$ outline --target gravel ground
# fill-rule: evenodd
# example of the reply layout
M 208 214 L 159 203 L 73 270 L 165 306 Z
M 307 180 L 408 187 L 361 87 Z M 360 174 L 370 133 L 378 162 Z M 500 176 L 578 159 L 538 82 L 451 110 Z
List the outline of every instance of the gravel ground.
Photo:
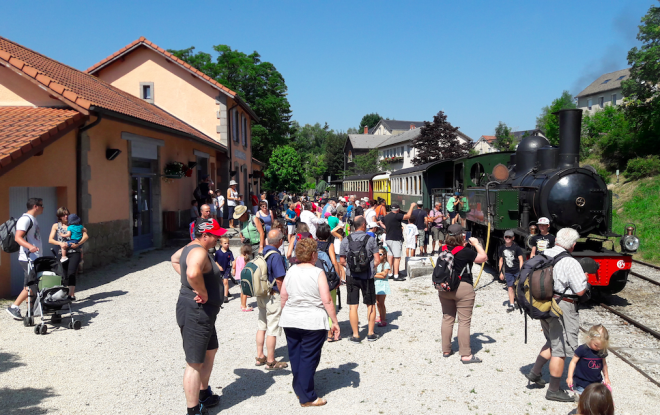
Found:
M 317 393 L 328 399 L 328 406 L 316 409 L 301 409 L 290 387 L 291 375 L 289 370 L 270 372 L 254 366 L 256 314 L 240 312 L 237 286 L 230 289 L 235 298 L 221 310 L 217 324 L 221 346 L 211 380 L 212 387 L 222 395 L 221 407 L 212 409 L 211 414 L 282 413 L 335 413 L 412 414 L 440 412 L 454 414 L 560 414 L 575 413 L 576 404 L 548 402 L 544 398 L 545 390 L 528 385 L 522 373 L 528 371 L 544 341 L 539 322 L 529 321 L 528 344 L 524 344 L 523 318 L 517 313 L 505 314 L 506 291 L 486 274 L 480 284 L 472 326 L 472 351 L 484 360 L 483 364 L 464 366 L 456 355 L 446 359 L 441 357 L 440 340 L 441 308 L 428 276 L 392 284 L 392 293 L 387 299 L 389 326 L 375 329 L 383 336 L 375 343 L 350 344 L 345 340 L 325 345 L 316 380 Z M 82 276 L 75 307 L 83 313 L 83 328 L 78 331 L 51 327 L 47 336 L 37 336 L 28 328 L 4 314 L 0 321 L 0 400 L 3 414 L 45 413 L 64 414 L 184 414 L 185 404 L 181 383 L 185 359 L 174 314 L 179 282 L 169 263 L 172 250 L 151 252 Z M 608 360 L 618 414 L 645 414 L 660 401 L 660 390 L 623 362 L 612 355 Z M 347 307 L 339 313 L 343 338 L 350 336 Z M 287 360 L 286 343 L 283 337 L 278 340 L 277 356 Z M 361 323 L 366 321 L 365 307 L 360 306 Z

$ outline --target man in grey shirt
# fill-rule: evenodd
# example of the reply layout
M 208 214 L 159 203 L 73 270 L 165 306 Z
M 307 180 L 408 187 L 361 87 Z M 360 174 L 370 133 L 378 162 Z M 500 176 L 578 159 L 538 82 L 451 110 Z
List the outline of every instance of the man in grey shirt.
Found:
M 381 259 L 379 254 L 377 242 L 374 238 L 366 234 L 366 221 L 363 216 L 359 216 L 354 219 L 355 232 L 342 240 L 340 247 L 340 264 L 346 268 L 347 294 L 347 302 L 350 309 L 349 318 L 353 334 L 348 340 L 355 343 L 361 343 L 358 328 L 358 316 L 359 294 L 362 290 L 363 302 L 367 306 L 368 316 L 368 331 L 367 340 L 371 342 L 377 340 L 379 336 L 374 331 L 376 312 L 375 306 L 376 301 L 374 277 L 376 268 L 380 263 Z M 369 269 L 359 273 L 351 270 L 350 261 L 347 257 L 352 256 L 356 257 L 361 250 L 363 245 L 370 260 Z M 363 239 L 367 238 L 366 245 Z

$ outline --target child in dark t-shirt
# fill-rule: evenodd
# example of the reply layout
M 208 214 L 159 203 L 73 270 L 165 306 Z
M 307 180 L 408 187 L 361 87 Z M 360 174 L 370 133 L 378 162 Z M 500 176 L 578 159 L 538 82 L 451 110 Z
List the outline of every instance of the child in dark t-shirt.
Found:
M 609 387 L 610 383 L 606 360 L 607 354 L 607 348 L 609 344 L 609 335 L 607 329 L 601 325 L 595 325 L 590 328 L 585 338 L 586 343 L 577 348 L 569 367 L 567 378 L 567 385 L 579 395 L 583 392 L 586 387 L 593 383 L 603 383 Z
M 499 276 L 500 280 L 506 280 L 509 299 L 508 313 L 514 311 L 514 287 L 515 281 L 519 274 L 523 261 L 523 251 L 514 241 L 514 232 L 508 229 L 504 234 L 505 244 L 500 246 L 499 251 L 499 261 L 498 268 L 500 273 Z
M 231 273 L 232 265 L 234 261 L 234 257 L 232 252 L 229 248 L 229 237 L 224 236 L 219 239 L 221 249 L 215 252 L 214 258 L 221 272 L 223 280 L 225 302 L 228 301 L 229 289 L 229 279 L 231 278 L 236 285 L 236 280 L 232 278 Z

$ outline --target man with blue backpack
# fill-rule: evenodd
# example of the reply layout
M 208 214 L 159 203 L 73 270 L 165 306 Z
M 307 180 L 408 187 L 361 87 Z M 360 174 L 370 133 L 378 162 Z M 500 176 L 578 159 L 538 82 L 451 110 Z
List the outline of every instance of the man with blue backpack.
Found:
M 340 264 L 346 268 L 347 294 L 347 302 L 350 308 L 349 319 L 353 333 L 349 340 L 354 343 L 361 343 L 359 335 L 358 326 L 359 293 L 362 292 L 363 302 L 367 307 L 368 315 L 368 330 L 367 341 L 376 341 L 379 337 L 374 331 L 376 312 L 375 304 L 376 300 L 374 279 L 376 266 L 380 264 L 381 260 L 376 239 L 366 233 L 366 221 L 364 217 L 359 216 L 354 219 L 355 231 L 342 241 L 340 247 Z

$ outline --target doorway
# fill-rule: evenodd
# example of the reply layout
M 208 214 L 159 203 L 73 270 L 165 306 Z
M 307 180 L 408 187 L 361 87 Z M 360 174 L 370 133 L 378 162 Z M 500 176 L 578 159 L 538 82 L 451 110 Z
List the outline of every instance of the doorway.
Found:
M 133 247 L 134 251 L 139 251 L 154 247 L 153 234 L 152 178 L 148 176 L 138 175 L 133 174 L 131 178 L 131 195 L 133 215 Z

